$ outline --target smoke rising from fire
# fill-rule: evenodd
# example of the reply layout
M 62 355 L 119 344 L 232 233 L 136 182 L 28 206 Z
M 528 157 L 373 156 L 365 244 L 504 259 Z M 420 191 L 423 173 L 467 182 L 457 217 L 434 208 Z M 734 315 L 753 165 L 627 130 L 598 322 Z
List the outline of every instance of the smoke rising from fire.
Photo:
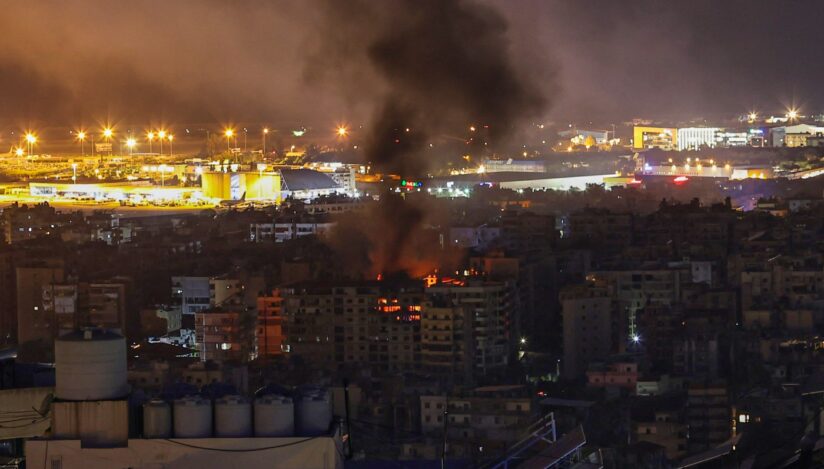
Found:
M 411 178 L 423 178 L 435 166 L 438 155 L 427 143 L 440 135 L 464 134 L 472 123 L 487 128 L 490 145 L 502 144 L 520 123 L 540 116 L 548 104 L 547 96 L 524 70 L 518 69 L 510 56 L 506 21 L 491 7 L 468 0 L 392 0 L 382 2 L 326 2 L 326 30 L 330 32 L 308 70 L 310 78 L 321 80 L 333 73 L 339 86 L 353 98 L 364 92 L 363 83 L 370 83 L 379 95 L 368 125 L 365 157 L 376 171 Z M 370 240 L 368 257 L 371 261 L 371 274 L 418 270 L 421 265 L 436 265 L 441 252 L 437 244 L 417 243 L 430 223 L 428 208 L 416 200 L 407 200 L 385 194 L 370 215 L 373 221 L 354 231 L 350 228 L 338 230 L 338 236 L 352 236 Z M 352 248 L 358 243 L 338 243 Z M 374 98 L 374 92 L 363 97 Z

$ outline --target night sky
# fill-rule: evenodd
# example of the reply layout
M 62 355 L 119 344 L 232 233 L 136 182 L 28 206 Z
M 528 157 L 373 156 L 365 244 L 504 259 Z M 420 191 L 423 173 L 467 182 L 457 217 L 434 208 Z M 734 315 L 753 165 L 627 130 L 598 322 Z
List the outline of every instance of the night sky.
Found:
M 264 121 L 275 124 L 317 123 L 364 118 L 385 88 L 384 78 L 374 71 L 357 43 L 343 44 L 344 57 L 324 55 L 323 41 L 341 27 L 330 21 L 319 1 L 147 1 L 114 2 L 102 1 L 6 2 L 0 22 L 0 75 L 2 119 L 7 122 L 39 121 L 59 125 L 110 119 L 201 122 Z M 808 113 L 824 110 L 824 53 L 821 38 L 824 21 L 824 1 L 726 1 L 496 0 L 484 3 L 494 6 L 508 22 L 511 57 L 547 95 L 546 118 L 608 122 L 640 117 L 673 119 L 725 117 L 755 109 L 769 115 L 794 104 Z M 374 27 L 391 27 L 394 0 L 385 2 Z M 337 73 L 344 62 L 359 73 Z M 348 86 L 356 77 L 357 87 Z

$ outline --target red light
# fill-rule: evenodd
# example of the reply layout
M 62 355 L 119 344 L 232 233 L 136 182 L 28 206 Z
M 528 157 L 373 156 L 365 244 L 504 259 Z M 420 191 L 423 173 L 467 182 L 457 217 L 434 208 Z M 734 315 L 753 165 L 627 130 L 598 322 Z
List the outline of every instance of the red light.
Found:
M 688 177 L 684 176 L 677 176 L 679 177 L 674 178 L 673 182 L 676 184 L 681 184 L 686 182 L 690 179 Z
M 381 281 L 383 277 L 381 273 L 377 274 L 377 281 Z
M 642 181 L 636 179 L 632 179 L 632 180 L 628 182 L 628 184 L 633 185 L 641 184 Z

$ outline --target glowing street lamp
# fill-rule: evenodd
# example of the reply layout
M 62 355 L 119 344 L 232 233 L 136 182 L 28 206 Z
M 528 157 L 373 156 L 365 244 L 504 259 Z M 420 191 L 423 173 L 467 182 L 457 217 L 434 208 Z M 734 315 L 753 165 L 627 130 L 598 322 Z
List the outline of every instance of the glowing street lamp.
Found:
M 789 109 L 787 112 L 786 116 L 790 121 L 794 121 L 798 118 L 799 114 L 797 109 Z
M 147 134 L 147 139 L 149 143 L 149 153 L 152 153 L 152 142 L 154 139 L 156 135 L 155 136 L 155 132 L 151 131 L 150 130 Z
M 159 130 L 157 134 L 158 139 L 160 143 L 160 156 L 162 156 L 163 152 L 163 142 L 167 135 L 167 132 L 164 130 Z
M 235 134 L 233 129 L 229 128 L 225 129 L 224 134 L 227 139 L 227 151 L 231 151 L 230 144 L 231 140 Z
M 174 137 L 172 134 L 168 134 L 167 138 L 169 142 L 170 148 L 170 156 L 173 156 L 173 143 Z
M 110 127 L 106 127 L 102 130 L 102 134 L 106 142 L 110 144 L 114 133 L 113 129 Z M 111 147 L 110 145 L 109 155 L 111 156 L 112 152 Z M 102 162 L 102 158 L 101 156 L 101 160 Z
M 37 138 L 33 133 L 29 132 L 28 131 L 25 135 L 25 139 L 27 143 L 28 151 L 29 156 L 31 156 L 33 149 L 33 145 L 37 142 Z
M 74 181 L 72 182 L 76 184 L 77 178 L 77 163 L 72 163 L 71 166 L 72 166 L 73 174 L 72 179 Z
M 86 132 L 81 130 L 82 131 L 78 131 L 76 135 L 76 139 L 80 142 L 82 156 L 85 156 L 85 152 L 84 145 L 86 137 Z
M 19 147 L 15 149 L 15 154 L 17 157 L 21 157 L 24 155 L 24 151 L 22 147 Z
M 133 155 L 133 150 L 136 146 L 137 142 L 135 138 L 129 137 L 126 141 L 126 145 L 130 152 L 130 156 Z
M 262 151 L 264 158 L 266 154 L 266 137 L 269 132 L 269 128 L 264 127 L 262 130 Z
M 757 119 L 757 113 L 753 111 L 748 114 L 748 118 L 749 122 L 755 122 Z
M 347 136 L 349 132 L 349 130 L 344 126 L 342 125 L 337 128 L 337 135 L 342 138 Z

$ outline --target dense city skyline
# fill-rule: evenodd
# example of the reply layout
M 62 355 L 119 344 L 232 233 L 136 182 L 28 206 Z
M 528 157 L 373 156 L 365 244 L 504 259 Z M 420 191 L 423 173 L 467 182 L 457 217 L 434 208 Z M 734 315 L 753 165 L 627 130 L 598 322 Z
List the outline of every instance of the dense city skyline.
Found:
M 476 469 L 824 468 L 824 64 L 821 48 L 822 1 L 408 0 L 134 0 L 9 2 L 0 18 L 0 392 L 0 467 L 19 469 L 272 469 Z

